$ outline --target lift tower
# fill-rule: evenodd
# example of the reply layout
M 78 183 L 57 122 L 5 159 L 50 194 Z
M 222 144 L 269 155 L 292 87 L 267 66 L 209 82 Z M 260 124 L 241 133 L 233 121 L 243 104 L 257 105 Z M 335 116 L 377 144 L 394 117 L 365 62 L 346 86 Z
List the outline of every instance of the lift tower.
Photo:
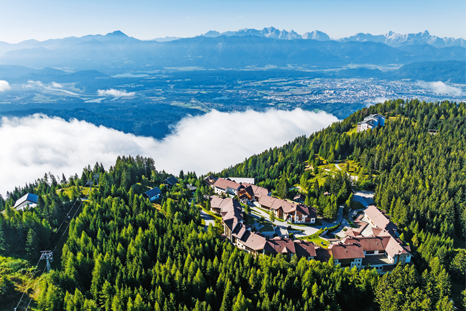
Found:
M 53 252 L 49 250 L 45 250 L 47 251 L 41 251 L 41 255 L 40 260 L 46 260 L 47 271 L 48 273 L 51 269 L 50 261 L 51 262 L 53 262 Z

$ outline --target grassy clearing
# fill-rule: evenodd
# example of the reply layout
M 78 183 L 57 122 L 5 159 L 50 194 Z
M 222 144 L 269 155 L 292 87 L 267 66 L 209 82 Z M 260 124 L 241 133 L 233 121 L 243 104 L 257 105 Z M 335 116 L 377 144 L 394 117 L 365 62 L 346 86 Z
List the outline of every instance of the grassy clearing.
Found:
M 307 236 L 299 239 L 305 240 L 311 242 L 312 242 L 317 245 L 323 248 L 329 248 L 327 247 L 331 244 L 326 240 L 325 240 L 318 236 L 317 237 L 311 236 Z
M 32 278 L 34 269 L 26 260 L 10 257 L 4 257 L 0 256 L 0 276 L 7 276 L 8 279 L 14 283 L 14 291 L 7 294 L 6 299 L 3 300 L 4 304 L 0 306 L 0 311 L 13 310 L 16 306 L 21 296 L 25 293 L 21 304 L 18 310 L 25 308 L 30 299 L 34 298 L 31 304 L 32 307 L 36 306 L 34 300 L 37 300 L 39 293 L 37 289 L 40 278 L 40 272 L 44 269 L 44 264 L 40 264 L 35 278 Z
M 86 197 L 88 197 L 90 188 L 88 187 L 79 186 L 79 190 L 80 194 Z M 71 197 L 72 191 L 72 187 L 74 187 L 75 186 L 71 186 L 69 187 L 68 187 L 60 189 L 57 190 L 57 193 L 61 191 L 66 194 L 70 197 Z M 98 187 L 97 186 L 93 186 L 92 189 L 98 189 Z
M 345 133 L 350 136 L 351 136 L 357 133 L 357 125 L 353 125 L 355 126 L 350 130 L 347 132 Z

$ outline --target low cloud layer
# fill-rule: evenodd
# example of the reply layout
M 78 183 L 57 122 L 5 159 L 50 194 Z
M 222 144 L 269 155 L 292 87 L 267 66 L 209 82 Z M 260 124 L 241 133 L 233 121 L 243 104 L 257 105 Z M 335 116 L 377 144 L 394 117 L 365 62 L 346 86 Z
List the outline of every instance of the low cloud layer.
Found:
M 217 171 L 240 162 L 247 157 L 261 152 L 271 147 L 280 146 L 300 135 L 308 135 L 337 121 L 336 117 L 322 112 L 318 113 L 304 111 L 297 109 L 293 111 L 278 111 L 256 112 L 252 111 L 229 113 L 214 111 L 201 116 L 183 118 L 174 128 L 172 133 L 161 141 L 145 137 L 140 137 L 104 127 L 77 120 L 69 122 L 59 118 L 51 118 L 40 115 L 22 118 L 3 118 L 0 127 L 0 136 L 2 140 L 0 151 L 0 193 L 13 190 L 15 186 L 21 186 L 42 177 L 49 171 L 56 175 L 64 174 L 68 177 L 76 173 L 80 174 L 83 167 L 100 162 L 107 168 L 114 164 L 118 155 L 142 155 L 154 158 L 157 169 L 178 174 L 181 169 L 185 171 L 195 171 L 199 174 L 204 174 L 210 171 Z
M 380 103 L 384 103 L 385 101 L 389 100 L 388 98 L 384 97 L 376 97 L 372 99 L 369 99 L 366 103 L 366 107 L 369 107 L 376 104 Z
M 122 97 L 127 97 L 134 96 L 135 94 L 135 92 L 127 92 L 126 90 L 122 90 L 110 89 L 108 90 L 98 90 L 98 96 L 112 96 L 117 98 Z
M 35 81 L 29 80 L 27 84 L 23 84 L 22 87 L 26 89 L 34 89 L 41 90 L 45 89 L 45 90 L 63 93 L 74 96 L 80 96 L 77 93 L 63 89 L 63 85 L 60 84 L 55 82 L 51 82 L 51 83 L 47 85 L 43 83 L 40 81 Z
M 11 88 L 8 82 L 4 80 L 0 80 L 0 92 L 3 92 L 11 89 Z
M 463 92 L 460 88 L 455 87 L 448 85 L 443 82 L 440 81 L 436 82 L 430 82 L 418 81 L 417 84 L 421 87 L 429 90 L 436 93 L 448 95 L 453 96 L 461 96 Z

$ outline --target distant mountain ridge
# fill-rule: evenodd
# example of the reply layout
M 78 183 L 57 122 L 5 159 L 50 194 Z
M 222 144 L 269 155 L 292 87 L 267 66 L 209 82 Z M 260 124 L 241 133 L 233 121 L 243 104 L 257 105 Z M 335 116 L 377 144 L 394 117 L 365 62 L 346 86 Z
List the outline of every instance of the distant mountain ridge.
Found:
M 398 34 L 392 31 L 383 35 L 374 35 L 367 33 L 359 33 L 353 36 L 348 37 L 335 40 L 341 42 L 348 42 L 352 41 L 361 42 L 378 42 L 397 47 L 399 46 L 428 44 L 438 47 L 466 46 L 466 41 L 461 38 L 457 39 L 453 38 L 443 38 L 432 35 L 426 30 L 424 32 L 408 34 Z M 327 34 L 321 31 L 317 30 L 311 32 L 307 32 L 301 35 L 292 30 L 288 32 L 285 30 L 280 30 L 273 27 L 269 27 L 262 30 L 250 29 L 242 29 L 238 31 L 230 31 L 222 33 L 215 31 L 210 31 L 202 36 L 208 37 L 227 36 L 243 36 L 250 35 L 269 38 L 290 40 L 299 39 L 311 39 L 321 41 L 325 41 L 332 40 Z
M 285 30 L 280 30 L 276 28 L 272 27 L 268 27 L 261 30 L 244 28 L 237 31 L 229 31 L 221 33 L 217 31 L 212 30 L 200 36 L 208 37 L 231 36 L 252 36 L 263 37 L 273 39 L 287 40 L 304 39 L 312 39 L 321 41 L 325 41 L 330 40 L 330 37 L 326 34 L 320 31 L 316 30 L 312 32 L 308 32 L 302 35 L 299 34 L 292 30 L 289 32 Z
M 437 47 L 427 44 L 420 44 L 426 39 L 437 42 L 426 34 L 417 36 L 396 36 L 392 34 L 384 39 L 380 36 L 362 35 L 347 41 L 339 41 L 331 40 L 328 35 L 320 31 L 307 32 L 302 36 L 293 31 L 289 32 L 271 27 L 262 30 L 246 29 L 235 32 L 220 33 L 215 31 L 211 31 L 201 36 L 158 42 L 153 40 L 145 41 L 130 37 L 119 30 L 105 35 L 90 35 L 78 38 L 74 37 L 47 40 L 42 42 L 30 40 L 16 44 L 0 43 L 0 65 L 16 65 L 37 68 L 53 67 L 58 68 L 68 68 L 72 70 L 97 70 L 109 73 L 117 70 L 128 70 L 173 67 L 235 68 L 272 66 L 285 67 L 290 66 L 337 67 L 352 64 L 372 64 L 381 65 L 453 60 L 462 61 L 466 59 L 466 49 L 461 46 Z M 379 41 L 388 39 L 401 46 L 395 47 Z M 409 42 L 404 46 L 399 42 Z
M 405 34 L 398 34 L 392 31 L 384 35 L 376 35 L 360 33 L 350 37 L 340 39 L 337 41 L 344 42 L 355 41 L 359 42 L 363 42 L 367 41 L 384 43 L 391 46 L 397 47 L 411 45 L 421 45 L 428 44 L 437 47 L 452 47 L 457 46 L 466 47 L 466 41 L 461 38 L 456 39 L 447 37 L 441 38 L 431 34 L 427 30 L 419 33 Z

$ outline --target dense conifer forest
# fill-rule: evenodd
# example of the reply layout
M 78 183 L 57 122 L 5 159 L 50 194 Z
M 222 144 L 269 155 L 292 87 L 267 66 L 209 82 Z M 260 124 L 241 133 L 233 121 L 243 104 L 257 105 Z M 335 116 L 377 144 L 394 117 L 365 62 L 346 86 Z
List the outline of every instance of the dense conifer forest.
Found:
M 219 224 L 205 228 L 199 213 L 199 205 L 206 206 L 205 195 L 212 192 L 195 173 L 179 173 L 179 183 L 171 189 L 161 184 L 170 175 L 156 170 L 154 159 L 139 157 L 121 157 L 107 170 L 99 164 L 84 169 L 80 176 L 58 178 L 48 173 L 35 183 L 8 193 L 7 198 L 0 198 L 0 259 L 0 305 L 13 309 L 20 301 L 18 310 L 30 309 L 43 310 L 273 310 L 457 310 L 466 309 L 465 273 L 466 269 L 465 239 L 466 230 L 466 105 L 449 102 L 436 103 L 396 100 L 362 109 L 346 119 L 308 137 L 300 137 L 280 148 L 273 148 L 214 175 L 254 177 L 258 185 L 268 188 L 277 196 L 288 197 L 293 194 L 289 189 L 297 185 L 306 193 L 306 204 L 316 206 L 320 215 L 331 219 L 335 208 L 347 200 L 352 188 L 375 190 L 375 203 L 398 225 L 403 240 L 411 246 L 414 264 L 397 267 L 381 277 L 374 269 L 341 268 L 329 262 L 261 255 L 256 258 L 236 248 L 221 237 Z M 339 173 L 319 183 L 310 181 L 321 162 L 350 161 L 358 164 L 358 178 L 351 181 L 345 173 Z M 386 116 L 386 126 L 356 134 L 354 125 L 373 112 Z M 16 212 L 12 207 L 17 199 L 29 192 L 39 194 L 38 207 Z M 43 260 L 36 266 L 41 250 L 54 249 L 52 271 L 45 273 Z M 152 205 L 142 194 L 154 186 L 161 186 L 163 200 Z M 188 183 L 199 187 L 194 194 L 185 187 Z M 90 187 L 88 182 L 97 178 L 99 182 Z

